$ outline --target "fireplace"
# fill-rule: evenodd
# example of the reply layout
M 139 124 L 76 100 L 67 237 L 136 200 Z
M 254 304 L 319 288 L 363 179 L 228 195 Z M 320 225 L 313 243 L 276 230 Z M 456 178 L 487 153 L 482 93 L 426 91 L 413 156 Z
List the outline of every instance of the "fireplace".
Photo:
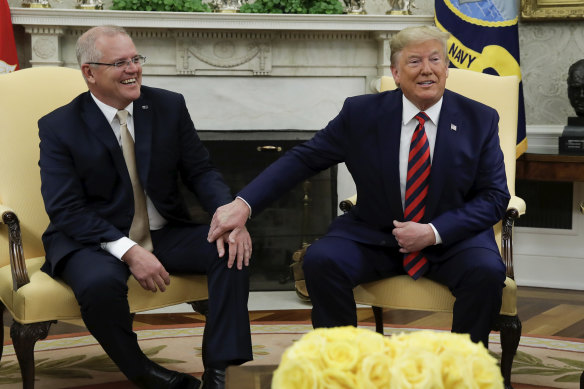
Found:
M 297 185 L 290 191 L 250 220 L 247 225 L 253 241 L 253 253 L 250 265 L 250 289 L 254 291 L 267 290 L 294 290 L 294 282 L 290 268 L 293 252 L 301 248 L 303 244 L 310 243 L 324 234 L 337 211 L 337 167 L 332 167 Z M 222 132 L 221 139 L 203 140 L 211 155 L 213 163 L 220 170 L 234 195 L 270 164 L 290 149 L 304 140 L 292 135 L 294 131 L 279 130 L 272 132 L 261 131 L 259 135 L 255 132 L 245 131 L 241 132 L 235 131 Z M 198 205 L 193 195 L 186 194 L 194 219 L 204 220 L 209 218 Z M 265 132 L 273 135 L 266 137 Z

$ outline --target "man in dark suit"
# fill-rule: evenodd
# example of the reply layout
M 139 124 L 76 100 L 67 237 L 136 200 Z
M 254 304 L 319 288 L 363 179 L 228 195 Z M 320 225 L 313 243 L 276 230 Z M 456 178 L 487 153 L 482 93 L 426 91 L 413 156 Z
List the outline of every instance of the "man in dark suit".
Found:
M 138 54 L 132 40 L 124 30 L 115 26 L 101 26 L 90 29 L 76 42 L 78 60 L 89 91 L 39 120 L 41 188 L 50 223 L 43 237 L 47 260 L 42 269 L 54 277 L 60 277 L 72 288 L 79 303 L 86 326 L 123 373 L 140 388 L 198 388 L 201 382 L 190 375 L 168 370 L 149 360 L 140 349 L 132 325 L 127 298 L 127 279 L 133 275 L 146 290 L 164 292 L 170 281 L 168 272 L 208 274 L 209 308 L 205 330 L 203 357 L 205 367 L 203 388 L 223 388 L 225 367 L 232 364 L 240 364 L 252 359 L 250 330 L 247 303 L 249 284 L 247 268 L 251 251 L 251 241 L 246 229 L 240 227 L 228 241 L 221 236 L 215 245 L 207 241 L 208 226 L 191 222 L 178 185 L 179 178 L 197 197 L 204 209 L 210 213 L 233 199 L 222 177 L 211 164 L 208 153 L 199 139 L 181 95 L 171 92 L 141 85 L 142 65 L 146 59 Z
M 453 316 L 453 332 L 470 333 L 472 340 L 487 345 L 491 322 L 500 309 L 505 270 L 495 241 L 492 227 L 503 216 L 510 198 L 507 188 L 503 156 L 498 139 L 498 116 L 495 110 L 444 88 L 448 72 L 447 41 L 448 35 L 433 27 L 412 27 L 397 33 L 391 43 L 391 70 L 399 89 L 378 94 L 348 98 L 338 116 L 310 140 L 290 151 L 269 167 L 240 192 L 233 202 L 217 210 L 210 225 L 209 240 L 213 241 L 230 229 L 243 226 L 253 210 L 253 216 L 289 188 L 314 174 L 335 164 L 345 162 L 356 184 L 358 202 L 350 212 L 335 219 L 324 237 L 314 242 L 305 254 L 303 266 L 307 288 L 313 304 L 312 319 L 315 328 L 357 324 L 356 310 L 352 290 L 358 284 L 406 273 L 415 279 L 424 276 L 447 285 L 456 297 Z

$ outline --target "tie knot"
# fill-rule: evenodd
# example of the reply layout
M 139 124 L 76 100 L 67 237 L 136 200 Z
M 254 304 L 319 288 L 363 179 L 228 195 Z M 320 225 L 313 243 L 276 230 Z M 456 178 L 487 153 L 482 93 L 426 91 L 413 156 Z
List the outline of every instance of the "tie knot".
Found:
M 119 110 L 116 115 L 120 123 L 120 125 L 126 125 L 127 120 L 128 112 L 127 110 Z
M 428 119 L 429 121 L 429 118 L 425 112 L 421 111 L 414 117 L 423 125 Z

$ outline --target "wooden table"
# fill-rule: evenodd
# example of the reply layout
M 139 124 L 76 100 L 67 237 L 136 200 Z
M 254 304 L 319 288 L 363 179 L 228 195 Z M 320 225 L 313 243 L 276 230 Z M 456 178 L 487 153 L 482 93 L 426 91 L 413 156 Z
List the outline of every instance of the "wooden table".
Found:
M 277 367 L 277 365 L 256 366 L 247 366 L 229 366 L 226 371 L 226 389 L 270 389 L 272 377 L 273 373 Z
M 521 179 L 539 181 L 560 181 L 567 182 L 584 181 L 584 156 L 580 155 L 541 154 L 528 153 L 524 153 L 521 157 L 517 159 L 516 174 L 516 179 Z

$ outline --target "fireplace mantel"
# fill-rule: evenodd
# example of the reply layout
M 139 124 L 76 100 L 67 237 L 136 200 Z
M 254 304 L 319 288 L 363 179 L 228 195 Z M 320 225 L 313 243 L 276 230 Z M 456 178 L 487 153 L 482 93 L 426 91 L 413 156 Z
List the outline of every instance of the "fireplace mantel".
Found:
M 148 56 L 148 65 L 144 74 L 167 75 L 197 75 L 322 76 L 380 76 L 389 73 L 389 40 L 395 32 L 412 25 L 432 24 L 433 16 L 345 15 L 288 15 L 158 12 L 62 9 L 11 8 L 13 25 L 22 25 L 26 33 L 30 35 L 30 66 L 77 66 L 73 52 L 76 38 L 89 27 L 102 24 L 113 24 L 125 27 L 133 37 L 138 48 Z
M 395 15 L 322 15 L 211 13 L 163 12 L 95 10 L 18 8 L 11 8 L 11 12 L 13 24 L 28 26 L 43 27 L 57 26 L 62 27 L 88 27 L 108 23 L 130 28 L 164 29 L 223 30 L 269 30 L 290 31 L 294 30 L 327 31 L 363 31 L 394 32 L 413 25 L 430 24 L 434 21 L 432 16 Z

